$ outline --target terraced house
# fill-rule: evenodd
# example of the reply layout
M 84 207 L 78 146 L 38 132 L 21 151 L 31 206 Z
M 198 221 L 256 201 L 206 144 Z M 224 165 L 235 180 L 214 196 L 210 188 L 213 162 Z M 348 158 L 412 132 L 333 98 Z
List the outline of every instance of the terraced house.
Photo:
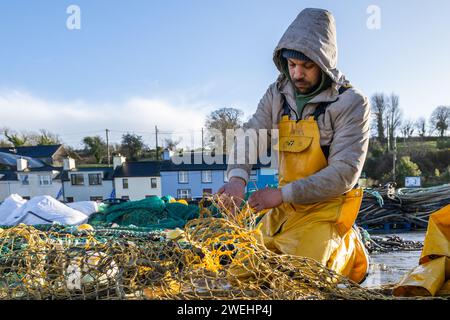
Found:
M 18 194 L 26 199 L 41 195 L 49 195 L 57 198 L 62 187 L 60 171 L 60 166 L 63 162 L 64 157 L 67 157 L 67 153 L 62 145 L 52 145 L 48 146 L 36 146 L 0 148 L 0 158 L 4 161 L 1 161 L 5 169 L 0 170 L 0 201 L 2 201 L 11 194 Z
M 63 183 L 62 196 L 66 202 L 85 201 L 101 201 L 110 198 L 113 193 L 114 186 L 113 185 L 114 180 L 113 175 L 114 171 L 112 167 L 105 166 L 85 167 L 77 167 L 74 159 L 66 158 L 64 161 L 62 176 Z
M 14 151 L 4 152 L 3 163 L 7 165 L 7 169 L 0 170 L 0 202 L 10 195 L 15 193 L 27 199 L 41 195 L 48 195 L 66 202 L 89 201 L 101 201 L 111 198 L 119 198 L 129 200 L 140 200 L 148 197 L 170 195 L 179 199 L 201 198 L 205 194 L 215 193 L 227 181 L 226 170 L 226 155 L 219 156 L 220 161 L 216 163 L 206 163 L 202 154 L 194 153 L 187 154 L 192 160 L 181 164 L 176 164 L 172 158 L 173 154 L 167 150 L 163 152 L 163 161 L 147 161 L 127 162 L 125 157 L 119 155 L 113 156 L 113 166 L 88 165 L 78 166 L 75 160 L 67 156 L 65 150 L 60 146 L 40 147 L 22 147 Z M 276 171 L 257 163 L 252 171 L 247 191 L 263 188 L 276 183 Z M 199 156 L 200 162 L 194 159 Z M 29 156 L 38 156 L 34 158 Z
M 160 162 L 154 161 L 126 162 L 126 158 L 119 155 L 113 158 L 114 174 L 114 179 L 115 197 L 118 198 L 133 200 L 138 200 L 154 196 L 162 196 L 162 183 L 160 173 Z
M 216 193 L 223 184 L 228 181 L 226 174 L 227 164 L 227 159 L 225 155 L 220 155 L 220 161 L 211 164 L 206 162 L 201 153 L 192 153 L 189 161 L 179 164 L 171 160 L 171 154 L 166 150 L 164 153 L 160 171 L 162 183 L 162 195 L 171 195 L 176 198 L 181 199 L 200 198 L 205 194 L 211 194 Z M 249 184 L 247 186 L 247 191 L 264 188 L 277 182 L 276 172 L 272 169 L 259 163 L 255 165 L 251 173 Z M 184 158 L 189 159 L 189 157 Z

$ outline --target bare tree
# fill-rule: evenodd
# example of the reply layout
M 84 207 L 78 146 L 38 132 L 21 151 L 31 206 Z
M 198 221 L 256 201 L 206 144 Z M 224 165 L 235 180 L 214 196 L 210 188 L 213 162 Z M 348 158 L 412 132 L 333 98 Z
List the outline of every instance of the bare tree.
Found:
M 377 136 L 380 142 L 384 142 L 385 140 L 385 114 L 387 106 L 386 101 L 384 94 L 380 93 L 375 93 L 372 97 L 371 99 L 372 113 L 374 116 L 375 120 L 373 124 L 377 133 Z
M 181 143 L 182 139 L 175 140 L 171 138 L 166 138 L 165 141 L 165 146 L 168 150 L 175 151 L 177 146 Z
M 414 127 L 415 125 L 413 121 L 409 119 L 405 121 L 404 121 L 403 125 L 402 125 L 400 130 L 406 142 L 406 138 L 410 138 L 413 134 L 414 132 Z
M 440 137 L 444 137 L 449 126 L 450 122 L 450 107 L 446 106 L 438 106 L 433 112 L 430 119 L 430 122 L 433 128 L 436 129 L 439 133 Z
M 19 133 L 8 128 L 3 128 L 2 131 L 7 143 L 11 144 L 16 147 L 25 146 L 48 145 L 52 145 L 61 144 L 62 142 L 59 135 L 53 133 L 45 129 L 40 129 L 38 133 L 34 132 L 23 132 Z
M 20 134 L 9 130 L 8 128 L 4 128 L 3 134 L 6 138 L 8 142 L 12 144 L 14 147 L 18 147 L 27 145 L 29 140 L 29 139 L 28 135 L 24 133 L 20 133 Z
M 399 106 L 399 97 L 393 93 L 390 95 L 387 113 L 388 115 L 388 121 L 389 139 L 390 141 L 394 141 L 394 137 L 396 136 L 396 131 L 400 128 L 402 119 L 402 114 L 401 110 Z
M 233 108 L 222 108 L 217 110 L 210 113 L 206 118 L 205 125 L 208 131 L 211 131 L 212 129 L 220 131 L 222 135 L 223 139 L 223 145 L 226 151 L 227 150 L 226 141 L 226 129 L 236 129 L 241 127 L 242 125 L 241 117 L 243 116 L 243 112 L 241 110 Z M 206 144 L 212 145 L 216 145 L 216 140 Z M 212 139 L 210 136 L 208 140 Z
M 60 138 L 59 135 L 53 133 L 45 129 L 40 129 L 38 134 L 30 134 L 29 138 L 32 145 L 55 145 L 60 144 L 62 143 Z
M 418 134 L 421 138 L 424 138 L 426 134 L 426 125 L 427 127 L 426 119 L 422 117 L 418 118 L 420 119 L 417 119 L 414 125 L 416 130 L 417 130 Z

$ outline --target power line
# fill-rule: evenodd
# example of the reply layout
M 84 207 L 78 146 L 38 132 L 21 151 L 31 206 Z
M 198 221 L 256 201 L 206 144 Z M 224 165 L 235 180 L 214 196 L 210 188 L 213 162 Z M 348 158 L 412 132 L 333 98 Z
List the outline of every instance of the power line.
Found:
M 106 136 L 107 148 L 109 152 L 109 145 L 111 141 L 114 143 L 120 143 L 122 137 L 117 135 L 130 134 L 141 134 L 146 135 L 142 138 L 147 141 L 154 139 L 156 147 L 158 144 L 158 139 L 162 136 L 172 135 L 177 136 L 183 136 L 190 135 L 192 139 L 195 136 L 201 136 L 201 147 L 205 148 L 204 147 L 204 128 L 198 130 L 191 130 L 173 131 L 165 130 L 167 131 L 156 130 L 153 132 L 147 131 L 143 131 L 111 129 L 107 129 Z M 82 146 L 83 144 L 82 139 L 87 135 L 97 134 L 100 135 L 101 133 L 105 134 L 105 129 L 102 130 L 73 132 L 60 134 L 57 134 L 61 139 L 64 144 L 75 146 Z M 78 135 L 79 138 L 73 137 Z
M 199 130 L 179 131 L 164 131 L 158 130 L 158 134 L 182 134 L 201 133 L 202 131 L 203 130 Z M 110 130 L 110 132 L 123 133 L 138 133 L 150 135 L 155 135 L 155 132 L 144 131 L 126 130 Z
M 155 140 L 156 144 L 154 145 L 156 145 L 155 150 L 156 156 L 156 160 L 160 159 L 159 158 L 158 153 L 158 129 L 156 125 L 155 126 Z
M 79 132 L 75 133 L 65 133 L 59 134 L 59 133 L 56 135 L 61 136 L 66 136 L 81 135 L 88 134 L 99 133 L 103 132 L 102 130 L 98 130 L 98 131 Z

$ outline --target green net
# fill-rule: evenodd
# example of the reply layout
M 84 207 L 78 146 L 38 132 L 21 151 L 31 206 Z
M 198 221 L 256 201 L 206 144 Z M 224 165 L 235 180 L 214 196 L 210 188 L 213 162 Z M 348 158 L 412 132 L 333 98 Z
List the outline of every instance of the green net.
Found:
M 169 203 L 169 196 L 165 202 L 163 198 L 156 197 L 152 197 L 138 201 L 133 201 L 111 206 L 107 209 L 92 216 L 89 220 L 89 224 L 98 227 L 108 227 L 114 224 L 120 227 L 135 228 L 144 228 L 145 230 L 168 229 L 183 228 L 187 221 L 197 218 L 199 213 L 199 206 L 191 205 L 187 205 L 175 202 Z

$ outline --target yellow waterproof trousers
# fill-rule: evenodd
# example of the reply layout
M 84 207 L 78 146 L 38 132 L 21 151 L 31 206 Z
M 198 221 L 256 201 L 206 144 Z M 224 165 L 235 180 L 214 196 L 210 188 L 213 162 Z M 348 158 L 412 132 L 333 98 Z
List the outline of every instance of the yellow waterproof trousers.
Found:
M 346 194 L 322 202 L 307 204 L 298 204 L 284 203 L 266 213 L 260 222 L 265 246 L 276 253 L 310 257 L 331 269 L 357 282 L 363 281 L 367 273 L 368 267 L 368 258 L 365 248 L 358 235 L 352 227 L 358 214 L 362 199 L 362 189 L 354 189 Z M 327 166 L 327 162 L 320 145 L 320 135 L 317 123 L 312 117 L 306 120 L 295 121 L 283 116 L 279 124 L 279 187 L 296 180 L 308 177 Z
M 433 296 L 450 295 L 450 205 L 447 206 L 433 213 L 430 217 L 424 244 L 418 266 L 408 273 L 393 290 L 394 295 L 399 296 Z

